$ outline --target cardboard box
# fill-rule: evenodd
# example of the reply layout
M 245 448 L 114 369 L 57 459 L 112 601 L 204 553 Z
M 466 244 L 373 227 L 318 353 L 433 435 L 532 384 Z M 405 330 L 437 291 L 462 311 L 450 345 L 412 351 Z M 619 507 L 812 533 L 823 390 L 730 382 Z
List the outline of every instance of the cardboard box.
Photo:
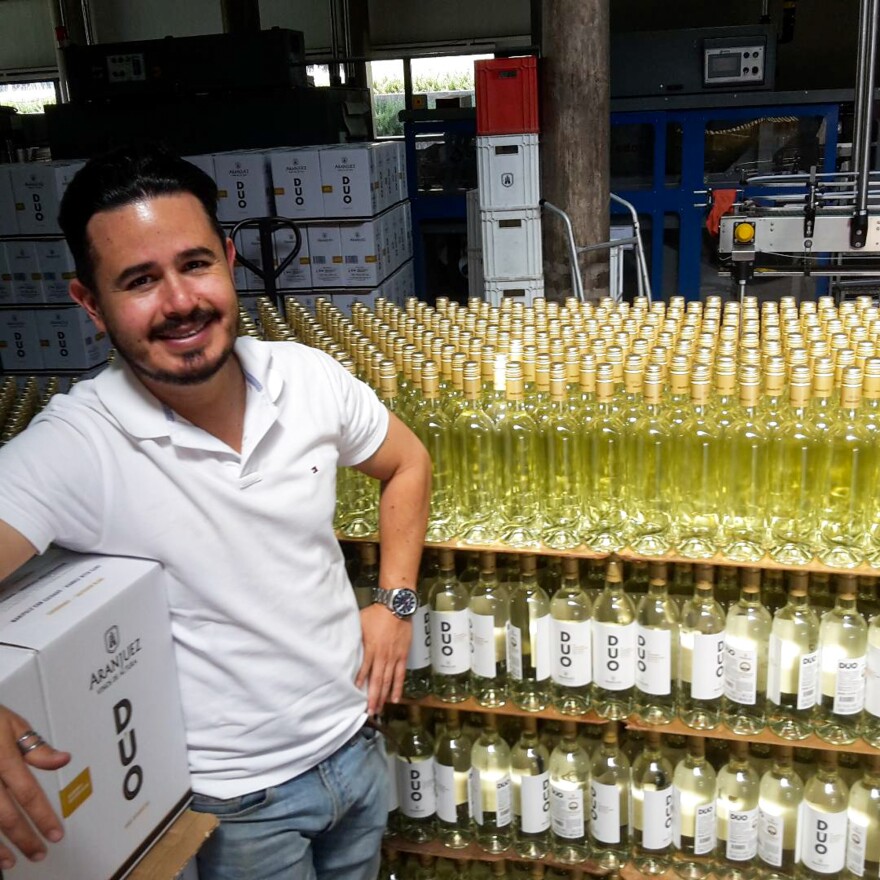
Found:
M 0 365 L 4 371 L 38 370 L 43 368 L 41 349 L 34 310 L 22 309 L 0 310 Z
M 301 239 L 299 252 L 288 266 L 281 272 L 276 281 L 276 290 L 299 289 L 307 289 L 312 287 L 312 280 L 308 233 L 306 228 L 300 227 Z M 274 238 L 276 261 L 276 268 L 292 251 L 295 244 L 295 236 L 292 230 L 288 228 L 279 230 L 275 233 Z
M 20 859 L 4 880 L 101 880 L 124 877 L 190 801 L 190 787 L 185 740 L 162 571 L 156 562 L 51 551 L 0 585 L 0 702 L 19 713 L 52 744 L 71 752 L 72 761 L 59 771 L 38 773 L 39 782 L 65 824 L 65 839 L 49 846 L 46 859 L 36 864 Z
M 271 193 L 271 183 L 268 156 L 264 152 L 248 151 L 242 152 L 218 153 L 214 155 L 214 167 L 218 189 L 218 217 L 221 222 L 237 222 L 244 219 L 270 216 L 274 214 L 274 204 Z
M 271 171 L 277 216 L 295 219 L 323 218 L 325 213 L 321 171 L 320 148 L 306 148 L 273 151 L 270 157 Z
M 70 303 L 69 284 L 76 276 L 76 270 L 73 256 L 63 239 L 57 241 L 38 241 L 34 243 L 35 247 L 37 268 L 41 278 L 43 301 L 47 303 Z
M 84 163 L 80 161 L 58 161 L 49 163 L 38 162 L 18 164 L 10 166 L 16 210 L 18 233 L 24 235 L 52 235 L 61 233 L 57 222 L 61 199 L 70 181 Z
M 343 285 L 343 267 L 342 244 L 339 226 L 325 225 L 308 227 L 308 239 L 311 264 L 312 283 L 314 287 L 337 287 Z
M 8 243 L 0 242 L 0 304 L 5 305 L 13 304 L 13 290 L 11 269 L 8 264 L 7 253 Z
M 43 309 L 35 312 L 44 370 L 80 370 L 89 369 L 106 361 L 109 357 L 110 341 L 106 334 L 98 329 L 86 312 L 78 306 L 56 309 Z
M 322 184 L 324 198 L 325 216 L 329 218 L 369 217 L 379 213 L 382 209 L 379 191 L 380 179 L 376 146 L 372 144 L 346 145 L 323 148 L 320 155 Z
M 34 242 L 20 240 L 7 242 L 6 247 L 7 264 L 12 276 L 12 303 L 18 305 L 29 305 L 40 304 L 44 302 L 42 281 L 38 264 L 36 247 Z
M 377 218 L 356 224 L 344 224 L 340 226 L 343 260 L 343 284 L 348 287 L 373 287 L 379 284 L 388 273 L 389 264 L 386 240 L 387 215 L 384 214 Z
M 6 165 L 0 165 L 0 236 L 18 234 L 18 229 L 15 199 L 13 193 L 12 180 L 10 166 Z
M 213 180 L 215 179 L 214 159 L 213 154 L 198 154 L 181 157 L 203 171 Z

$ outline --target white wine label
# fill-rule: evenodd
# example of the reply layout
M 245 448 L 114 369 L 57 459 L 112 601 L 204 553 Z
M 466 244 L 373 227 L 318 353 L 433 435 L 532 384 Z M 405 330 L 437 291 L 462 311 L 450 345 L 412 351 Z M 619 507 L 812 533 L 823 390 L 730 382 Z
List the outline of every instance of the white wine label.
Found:
M 695 822 L 694 855 L 707 855 L 712 853 L 716 846 L 716 821 L 715 806 L 714 802 L 696 807 Z
M 784 843 L 784 818 L 779 815 L 773 814 L 759 808 L 758 843 L 758 856 L 765 864 L 776 867 L 782 867 Z
M 633 687 L 635 682 L 635 649 L 636 627 L 635 623 L 620 625 L 601 622 L 594 619 L 592 635 L 593 639 L 593 678 L 598 687 L 614 691 L 626 690 Z
M 820 674 L 819 653 L 815 651 L 800 655 L 797 668 L 799 672 L 797 686 L 797 710 L 812 708 L 818 700 L 818 693 Z
M 735 644 L 731 641 L 727 641 L 725 645 L 724 678 L 724 695 L 729 699 L 741 705 L 755 705 L 757 697 L 757 686 L 758 668 L 757 651 L 754 647 Z
M 389 785 L 389 813 L 399 809 L 398 784 L 396 769 L 397 758 L 394 752 L 389 749 L 386 752 L 386 759 L 388 771 Z
M 662 850 L 672 845 L 673 835 L 672 831 L 673 817 L 673 791 L 671 786 L 661 790 L 653 790 L 647 789 L 643 790 L 642 839 L 643 847 L 647 850 Z
M 848 824 L 846 855 L 846 869 L 856 876 L 863 877 L 865 873 L 865 867 L 867 844 L 868 826 L 854 821 L 850 818 Z
M 549 679 L 551 672 L 551 619 L 548 613 L 537 618 L 531 623 L 530 628 L 532 635 L 532 649 L 534 657 L 536 680 L 543 681 Z
M 407 659 L 406 668 L 412 670 L 423 669 L 431 665 L 430 647 L 431 643 L 431 632 L 429 610 L 429 605 L 420 605 L 413 617 L 412 638 Z
M 434 757 L 411 762 L 398 756 L 397 761 L 397 779 L 401 813 L 410 818 L 427 818 L 435 814 Z
M 430 616 L 431 630 L 431 664 L 436 673 L 448 675 L 456 675 L 468 672 L 470 668 L 469 623 L 469 614 L 467 608 L 457 611 L 432 611 Z
M 455 771 L 453 767 L 439 763 L 435 763 L 434 774 L 436 798 L 436 814 L 442 821 L 453 824 L 457 821 L 457 806 L 468 802 L 468 773 L 464 771 Z
M 520 776 L 520 790 L 521 830 L 525 833 L 540 833 L 549 829 L 551 823 L 550 810 L 549 771 L 535 776 Z
M 569 839 L 583 839 L 585 831 L 584 800 L 584 793 L 583 789 L 567 783 L 551 782 L 550 789 L 550 803 L 552 831 L 558 837 Z
M 801 816 L 801 861 L 808 868 L 820 874 L 836 874 L 844 869 L 846 858 L 847 824 L 847 811 L 832 813 L 820 811 L 803 801 Z
M 522 631 L 512 623 L 508 621 L 507 626 L 507 639 L 506 643 L 507 653 L 507 666 L 508 676 L 514 680 L 519 681 L 523 680 Z
M 591 621 L 565 621 L 551 618 L 551 677 L 554 682 L 569 687 L 579 687 L 589 685 L 592 677 L 591 630 Z
M 509 773 L 500 774 L 496 773 L 481 775 L 478 769 L 472 767 L 469 774 L 469 803 L 471 816 L 478 825 L 485 825 L 485 813 L 495 813 L 495 826 L 500 828 L 510 825 L 512 821 L 512 783 Z
M 781 704 L 782 682 L 783 674 L 782 664 L 783 644 L 779 636 L 771 632 L 768 645 L 768 662 L 767 695 L 769 700 L 776 705 Z M 791 682 L 787 682 L 788 687 L 791 688 Z M 788 693 L 794 692 L 789 689 Z
M 693 805 L 693 794 L 683 793 L 677 788 L 673 787 L 673 845 L 678 850 L 682 850 L 682 837 L 694 838 L 694 855 L 708 854 L 714 850 L 716 843 L 715 802 Z
M 640 692 L 657 696 L 665 696 L 671 694 L 672 678 L 672 631 L 637 625 L 636 638 L 636 661 L 635 684 Z
M 471 670 L 474 674 L 486 678 L 495 678 L 497 674 L 494 615 L 475 614 L 472 610 L 469 614 L 470 632 Z
M 724 695 L 724 633 L 713 634 L 693 633 L 691 697 L 695 699 L 715 699 Z
M 620 843 L 621 814 L 620 803 L 620 793 L 616 785 L 591 782 L 591 830 L 595 839 L 604 844 L 613 844 Z
M 864 708 L 865 692 L 865 673 L 866 659 L 864 655 L 860 657 L 842 659 L 838 660 L 832 711 L 837 714 L 847 715 L 858 714 Z
M 880 646 L 870 645 L 869 643 L 867 657 L 865 708 L 870 714 L 876 717 L 880 717 Z
M 728 817 L 728 838 L 726 843 L 725 852 L 727 858 L 734 861 L 752 860 L 757 854 L 758 807 L 750 810 L 730 810 Z

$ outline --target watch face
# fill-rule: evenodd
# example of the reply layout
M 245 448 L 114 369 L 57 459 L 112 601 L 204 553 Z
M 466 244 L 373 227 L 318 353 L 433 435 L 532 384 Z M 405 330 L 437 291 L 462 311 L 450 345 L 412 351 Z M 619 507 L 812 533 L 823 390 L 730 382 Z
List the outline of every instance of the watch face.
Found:
M 401 588 L 395 594 L 392 599 L 392 611 L 399 616 L 404 617 L 408 617 L 412 615 L 416 612 L 418 605 L 418 598 L 415 592 L 406 588 Z

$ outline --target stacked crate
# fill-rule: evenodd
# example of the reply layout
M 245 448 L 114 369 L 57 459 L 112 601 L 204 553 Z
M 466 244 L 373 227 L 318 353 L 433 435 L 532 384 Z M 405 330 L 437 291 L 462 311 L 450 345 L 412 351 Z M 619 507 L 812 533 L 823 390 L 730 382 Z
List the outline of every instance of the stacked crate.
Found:
M 515 298 L 529 305 L 544 294 L 541 235 L 539 147 L 538 138 L 537 66 L 535 56 L 479 61 L 475 62 L 476 80 L 479 222 L 481 254 L 471 254 L 472 243 L 469 237 L 469 272 L 474 271 L 471 293 L 481 293 L 475 289 L 480 273 L 486 300 L 497 306 L 505 298 Z

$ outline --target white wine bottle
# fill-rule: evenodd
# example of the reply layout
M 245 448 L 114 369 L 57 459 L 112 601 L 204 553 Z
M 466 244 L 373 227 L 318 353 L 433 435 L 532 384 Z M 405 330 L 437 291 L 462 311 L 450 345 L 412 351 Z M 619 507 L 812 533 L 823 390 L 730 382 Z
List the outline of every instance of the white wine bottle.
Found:
M 510 610 L 510 599 L 507 587 L 498 582 L 495 553 L 483 552 L 479 554 L 479 576 L 472 588 L 469 608 L 471 663 L 471 692 L 478 704 L 485 707 L 498 707 L 504 705 L 507 699 L 506 634 Z
M 724 697 L 722 714 L 724 722 L 732 732 L 748 736 L 757 733 L 765 726 L 768 644 L 772 623 L 771 616 L 760 600 L 760 570 L 748 568 L 742 572 L 742 585 L 739 599 L 728 611 L 725 628 Z
M 505 851 L 511 845 L 513 816 L 512 809 L 512 788 L 509 747 L 497 730 L 495 715 L 487 714 L 483 718 L 482 732 L 472 748 L 469 784 L 469 804 L 470 814 L 476 829 L 476 841 L 480 848 L 488 852 L 497 853 Z
M 774 615 L 768 647 L 768 665 L 767 710 L 769 725 L 772 731 L 784 739 L 797 740 L 806 738 L 812 732 L 811 717 L 818 696 L 819 676 L 819 656 L 818 652 L 819 618 L 810 606 L 807 591 L 807 573 L 794 571 L 790 576 L 790 585 L 787 604 Z
M 507 655 L 508 689 L 511 700 L 518 708 L 528 711 L 540 711 L 547 707 L 550 696 L 550 628 L 549 599 L 537 581 L 535 555 L 525 554 L 520 557 L 519 582 L 512 591 L 510 606 L 510 618 L 507 629 Z
M 724 612 L 713 596 L 712 566 L 701 564 L 696 569 L 694 595 L 683 607 L 680 630 L 680 646 L 678 680 L 678 701 L 680 717 L 685 724 L 696 729 L 712 729 L 720 723 L 724 683 L 724 641 L 725 619 Z
M 716 823 L 715 804 L 716 772 L 705 756 L 705 740 L 698 736 L 689 736 L 687 740 L 687 754 L 676 766 L 673 775 L 673 843 L 677 856 L 673 866 L 677 875 L 685 880 L 700 880 L 707 875 L 711 867 L 709 860 L 716 848 Z
M 456 577 L 454 551 L 442 548 L 438 553 L 439 571 L 429 593 L 431 637 L 432 690 L 435 696 L 446 702 L 461 702 L 469 696 L 470 663 L 470 636 L 468 608 L 470 600 L 468 592 Z
M 459 711 L 451 709 L 444 712 L 445 724 L 442 733 L 438 735 L 435 747 L 435 780 L 437 837 L 443 845 L 452 849 L 466 848 L 471 839 L 471 833 L 468 802 L 468 782 L 473 742 L 462 732 Z
M 407 658 L 404 685 L 404 696 L 409 699 L 419 699 L 427 695 L 431 688 L 431 631 L 429 595 L 438 571 L 436 554 L 430 550 L 423 553 L 417 590 L 420 604 L 412 618 L 412 637 Z
M 562 725 L 561 737 L 550 756 L 550 809 L 552 848 L 553 857 L 560 862 L 571 864 L 585 860 L 588 854 L 587 841 L 587 828 L 590 764 L 589 756 L 578 742 L 576 723 L 566 720 Z
M 410 705 L 407 710 L 409 725 L 400 740 L 397 758 L 397 785 L 400 804 L 400 834 L 406 839 L 419 844 L 434 839 L 435 824 L 434 741 L 422 725 L 421 710 L 417 705 Z
M 759 777 L 748 761 L 747 743 L 737 740 L 730 743 L 728 761 L 717 774 L 716 800 L 718 876 L 732 880 L 746 880 L 755 876 L 756 870 L 757 840 L 759 809 Z
M 759 796 L 758 857 L 763 867 L 764 877 L 779 880 L 793 878 L 796 862 L 800 806 L 804 796 L 804 784 L 794 769 L 792 746 L 775 746 L 772 766 L 761 776 Z
M 847 809 L 848 823 L 847 856 L 844 876 L 849 880 L 860 878 L 877 878 L 880 874 L 880 755 L 872 754 L 865 759 L 865 771 L 863 777 L 851 787 Z
M 667 870 L 673 842 L 673 768 L 660 749 L 660 734 L 649 730 L 645 735 L 645 744 L 643 750 L 633 763 L 631 781 L 633 850 L 635 865 L 643 874 L 660 875 Z
M 590 695 L 592 678 L 591 621 L 592 606 L 588 596 L 580 584 L 577 558 L 565 557 L 562 562 L 563 570 L 562 584 L 550 601 L 551 631 L 551 683 L 554 708 L 563 714 L 578 715 L 586 713 L 590 706 Z
M 839 877 L 846 863 L 848 789 L 837 771 L 837 755 L 833 752 L 820 752 L 816 773 L 805 786 L 800 821 L 800 850 L 795 875 L 798 880 L 826 880 L 831 877 Z
M 865 709 L 863 737 L 868 743 L 876 748 L 880 748 L 880 614 L 873 617 L 868 628 L 867 641 Z
M 635 711 L 642 720 L 650 724 L 665 724 L 671 722 L 676 714 L 674 681 L 678 664 L 679 636 L 679 610 L 668 594 L 665 563 L 656 562 L 649 565 L 649 588 L 639 601 L 636 611 Z
M 597 746 L 592 756 L 590 767 L 590 812 L 589 835 L 594 858 L 602 866 L 611 871 L 619 871 L 629 856 L 631 839 L 630 822 L 630 789 L 632 776 L 630 762 L 619 746 L 617 722 L 611 721 L 604 727 L 601 744 Z
M 867 642 L 867 625 L 856 607 L 856 578 L 852 575 L 839 575 L 836 605 L 822 616 L 819 630 L 820 684 L 819 700 L 814 721 L 815 731 L 819 737 L 834 744 L 847 744 L 858 739 L 860 718 L 864 707 Z
M 635 647 L 636 637 L 635 608 L 632 599 L 623 591 L 622 563 L 618 557 L 611 556 L 608 563 L 604 590 L 597 600 L 593 610 L 592 644 L 593 654 L 593 705 L 600 716 L 613 720 L 622 719 L 631 713 L 635 678 Z
M 352 583 L 359 609 L 363 609 L 372 605 L 372 590 L 379 584 L 378 555 L 378 545 L 371 542 L 366 542 L 359 545 L 359 566 L 357 575 Z
M 550 784 L 549 753 L 538 737 L 536 717 L 527 717 L 522 720 L 522 731 L 518 740 L 511 750 L 511 776 L 513 788 L 514 834 L 514 849 L 520 857 L 530 859 L 541 859 L 547 854 L 550 844 Z

